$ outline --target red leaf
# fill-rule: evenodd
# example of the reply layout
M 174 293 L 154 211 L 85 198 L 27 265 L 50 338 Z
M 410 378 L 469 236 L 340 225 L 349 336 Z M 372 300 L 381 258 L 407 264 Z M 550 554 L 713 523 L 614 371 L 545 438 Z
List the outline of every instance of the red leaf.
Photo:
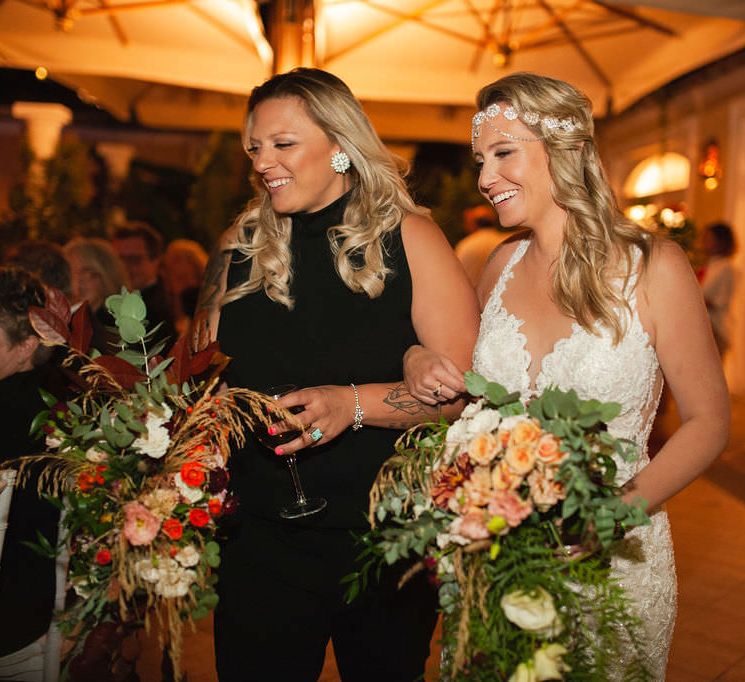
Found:
M 65 295 L 59 289 L 48 286 L 45 288 L 46 300 L 46 309 L 61 319 L 66 327 L 71 319 L 71 310 L 69 302 Z
M 108 371 L 123 388 L 132 389 L 137 381 L 142 381 L 146 377 L 136 367 L 122 359 L 114 356 L 104 355 L 95 359 L 94 362 Z
M 191 359 L 190 370 L 191 375 L 198 375 L 204 372 L 215 360 L 215 354 L 219 352 L 219 343 L 215 341 L 208 345 L 205 349 L 193 355 Z
M 28 313 L 30 322 L 35 331 L 45 345 L 65 345 L 69 337 L 69 331 L 65 322 L 47 308 L 42 308 L 35 306 L 31 306 Z
M 176 342 L 169 351 L 168 357 L 175 358 L 166 371 L 166 374 L 170 383 L 175 384 L 179 386 L 190 377 L 190 353 L 186 337 L 182 335 Z
M 83 353 L 87 353 L 89 348 L 93 333 L 88 303 L 83 303 L 72 316 L 71 323 L 70 346 L 74 349 Z

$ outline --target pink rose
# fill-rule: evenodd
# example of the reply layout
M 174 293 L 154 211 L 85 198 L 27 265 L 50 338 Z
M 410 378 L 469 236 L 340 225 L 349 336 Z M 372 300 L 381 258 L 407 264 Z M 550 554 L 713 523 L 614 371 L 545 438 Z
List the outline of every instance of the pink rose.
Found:
M 124 528 L 124 534 L 130 544 L 136 546 L 150 544 L 156 536 L 160 528 L 160 520 L 143 505 L 138 502 L 130 502 L 124 506 L 125 519 Z
M 474 469 L 470 477 L 463 483 L 463 490 L 467 499 L 467 503 L 471 506 L 485 506 L 491 498 L 492 488 L 491 474 L 489 468 L 484 466 L 479 466 Z
M 533 510 L 533 506 L 531 502 L 522 500 L 517 494 L 511 491 L 502 490 L 504 491 L 496 491 L 488 507 L 489 513 L 493 516 L 502 516 L 510 527 L 517 527 Z
M 530 495 L 537 509 L 542 512 L 547 511 L 561 499 L 565 497 L 563 486 L 560 482 L 555 481 L 536 470 L 531 473 L 528 478 L 528 482 L 530 486 Z

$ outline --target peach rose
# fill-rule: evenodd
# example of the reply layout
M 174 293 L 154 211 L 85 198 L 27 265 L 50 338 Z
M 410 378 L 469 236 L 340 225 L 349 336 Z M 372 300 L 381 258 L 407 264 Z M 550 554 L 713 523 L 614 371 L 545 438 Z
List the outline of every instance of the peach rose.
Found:
M 528 482 L 530 486 L 530 494 L 534 504 L 539 511 L 545 512 L 559 501 L 565 497 L 562 484 L 552 480 L 537 470 L 531 473 L 528 478 Z
M 538 441 L 536 454 L 539 460 L 547 464 L 557 464 L 564 460 L 569 455 L 560 450 L 560 442 L 558 438 L 552 434 L 544 434 Z
M 499 451 L 499 444 L 496 437 L 490 433 L 482 433 L 470 441 L 468 448 L 468 453 L 472 461 L 481 465 L 487 465 L 492 461 Z
M 536 458 L 534 449 L 530 444 L 518 445 L 513 444 L 509 446 L 505 455 L 504 460 L 511 470 L 517 474 L 524 475 L 531 471 L 534 467 Z
M 493 488 L 497 490 L 516 490 L 523 483 L 523 477 L 515 473 L 507 464 L 503 459 L 494 468 L 491 475 Z
M 511 438 L 511 443 L 517 445 L 537 443 L 542 434 L 542 431 L 538 422 L 533 419 L 528 419 L 517 423 L 512 429 Z
M 464 482 L 463 489 L 467 502 L 471 506 L 485 506 L 489 501 L 492 491 L 492 486 L 491 473 L 488 467 L 484 466 L 479 466 L 474 469 L 469 479 Z
M 529 501 L 524 501 L 515 492 L 509 491 L 496 491 L 488 506 L 488 511 L 491 516 L 502 516 L 510 527 L 517 527 L 533 510 L 533 504 Z

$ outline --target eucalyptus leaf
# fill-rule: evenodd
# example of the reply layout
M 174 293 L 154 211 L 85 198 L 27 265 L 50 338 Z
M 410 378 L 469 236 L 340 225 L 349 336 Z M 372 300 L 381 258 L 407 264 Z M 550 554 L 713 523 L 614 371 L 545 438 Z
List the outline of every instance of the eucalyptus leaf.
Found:
M 119 317 L 117 320 L 117 325 L 121 338 L 128 343 L 135 343 L 140 341 L 145 335 L 145 328 L 141 321 L 128 317 Z
M 123 298 L 118 313 L 116 312 L 117 324 L 120 317 L 128 317 L 141 322 L 146 319 L 147 309 L 141 296 L 138 292 L 126 294 Z
M 464 375 L 464 379 L 466 387 L 469 393 L 474 396 L 479 397 L 483 396 L 489 382 L 482 376 L 472 371 L 466 371 Z

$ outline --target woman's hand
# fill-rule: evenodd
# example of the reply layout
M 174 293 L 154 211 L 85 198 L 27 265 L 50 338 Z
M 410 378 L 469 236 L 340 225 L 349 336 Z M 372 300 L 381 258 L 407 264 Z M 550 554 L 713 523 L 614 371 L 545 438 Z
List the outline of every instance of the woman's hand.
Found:
M 276 401 L 278 405 L 286 409 L 302 406 L 303 410 L 293 416 L 305 427 L 301 436 L 275 449 L 275 454 L 288 455 L 308 447 L 315 447 L 329 443 L 354 423 L 355 398 L 352 386 L 339 386 L 328 385 L 302 389 L 288 394 Z
M 455 399 L 458 395 L 466 392 L 463 374 L 449 358 L 419 345 L 415 345 L 409 348 L 404 356 L 404 379 L 409 393 L 418 400 L 428 405 L 434 405 Z

